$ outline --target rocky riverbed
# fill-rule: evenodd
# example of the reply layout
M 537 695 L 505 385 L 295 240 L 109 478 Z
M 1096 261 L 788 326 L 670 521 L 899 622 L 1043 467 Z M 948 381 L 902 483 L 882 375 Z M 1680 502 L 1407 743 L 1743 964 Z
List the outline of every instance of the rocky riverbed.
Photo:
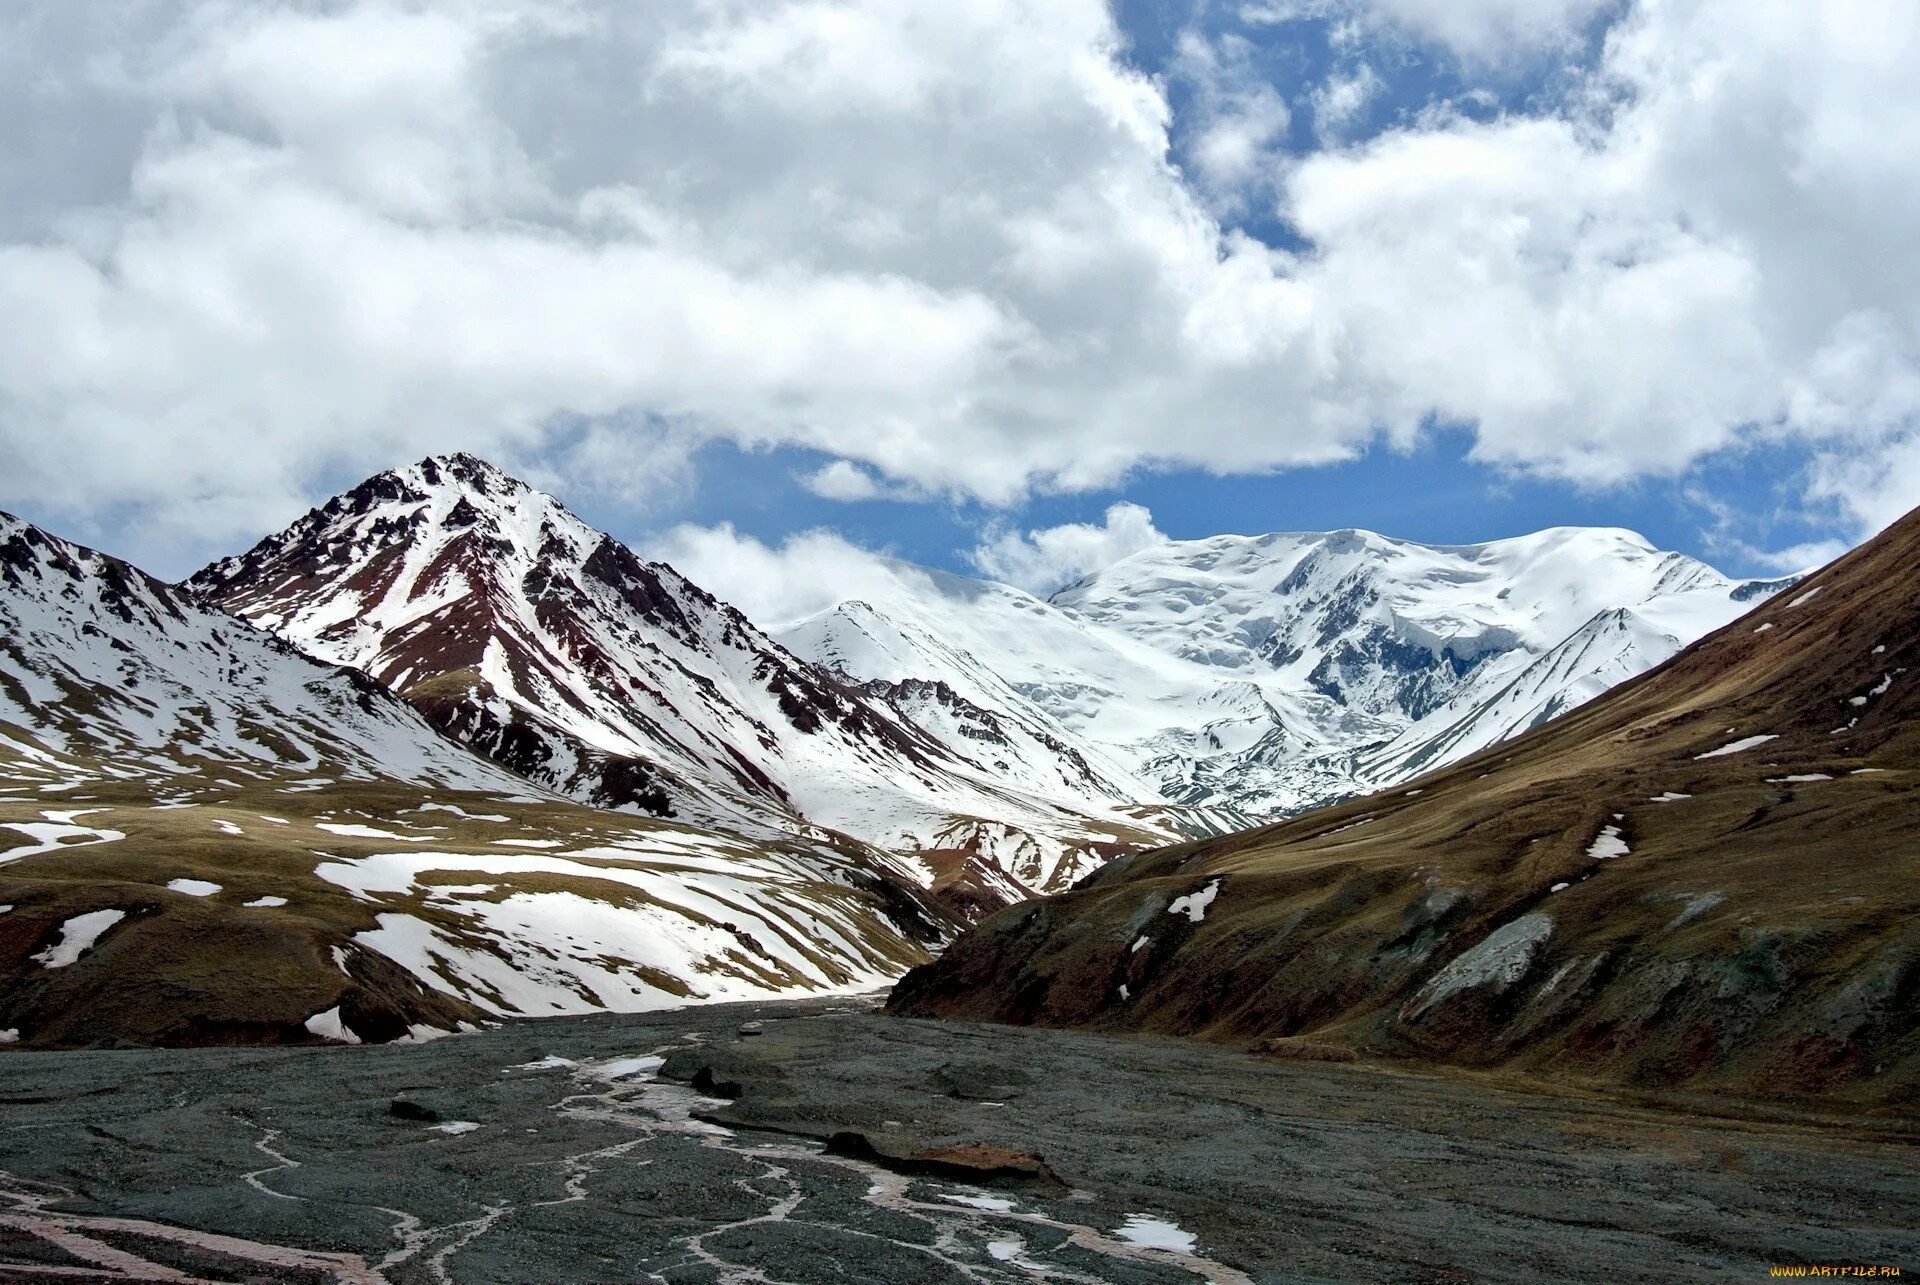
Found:
M 1752 1280 L 1773 1264 L 1920 1265 L 1920 1147 L 1888 1125 L 1722 1119 L 1347 1064 L 1272 1060 L 1189 1043 L 885 1018 L 865 1001 L 834 1000 L 531 1022 L 415 1046 L 7 1054 L 0 1066 L 0 1279 L 410 1282 L 841 1281 Z

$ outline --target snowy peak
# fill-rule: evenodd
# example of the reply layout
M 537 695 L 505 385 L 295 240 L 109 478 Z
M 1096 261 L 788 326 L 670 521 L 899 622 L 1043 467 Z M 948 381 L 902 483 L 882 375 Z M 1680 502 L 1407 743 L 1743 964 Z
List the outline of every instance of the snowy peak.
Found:
M 1427 545 L 1360 530 L 1233 535 L 1165 544 L 1139 552 L 1040 601 L 1003 587 L 902 567 L 886 602 L 848 604 L 791 628 L 783 636 L 796 651 L 858 677 L 942 676 L 980 703 L 1024 702 L 1060 726 L 1088 754 L 1148 783 L 1163 801 L 1269 817 L 1388 785 L 1555 715 L 1652 666 L 1790 582 L 1734 582 L 1697 560 L 1656 549 L 1641 535 L 1620 529 L 1560 527 L 1481 545 Z M 982 678 L 952 677 L 959 670 L 992 676 L 1012 697 Z
M 590 803 L 769 833 L 816 833 L 821 826 L 888 848 L 1039 849 L 1025 867 L 1072 878 L 1108 846 L 1171 837 L 1119 813 L 1139 792 L 1107 781 L 1045 726 L 981 703 L 937 673 L 899 673 L 918 682 L 897 687 L 804 660 L 665 564 L 648 562 L 546 496 L 471 456 L 446 456 L 380 475 L 322 506 L 242 557 L 210 566 L 191 581 L 195 590 L 323 657 L 359 667 L 411 701 L 448 734 L 551 788 Z
M 359 673 L 314 661 L 274 638 L 117 559 L 64 541 L 10 515 L 0 516 L 0 722 L 9 725 L 8 748 L 53 768 L 56 761 L 110 759 L 117 776 L 192 774 L 214 763 L 241 774 L 295 769 L 363 779 L 383 778 L 475 789 L 507 789 L 512 779 L 447 742 L 406 706 Z

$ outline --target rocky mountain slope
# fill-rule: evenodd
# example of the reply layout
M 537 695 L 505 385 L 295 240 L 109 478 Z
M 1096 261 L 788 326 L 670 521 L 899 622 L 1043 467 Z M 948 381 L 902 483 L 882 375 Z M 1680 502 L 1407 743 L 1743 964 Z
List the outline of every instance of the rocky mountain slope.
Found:
M 474 457 L 454 454 L 373 477 L 240 556 L 209 566 L 190 581 L 192 591 L 330 662 L 357 667 L 410 702 L 446 733 L 522 775 L 583 802 L 764 835 L 821 838 L 829 831 L 913 855 L 921 878 L 959 905 L 995 905 L 1069 883 L 1115 853 L 1178 836 L 1161 817 L 1134 811 L 1144 788 L 1111 762 L 1068 745 L 1021 711 L 981 704 L 926 670 L 854 683 L 804 660 L 665 564 L 644 561 L 546 496 Z
M 1194 1035 L 1306 1056 L 1384 1055 L 1497 1067 L 1569 1081 L 1666 1086 L 1769 1097 L 1808 1095 L 1907 1112 L 1920 1091 L 1920 731 L 1920 512 L 1648 673 L 1548 724 L 1397 789 L 1243 834 L 1120 859 L 1070 893 L 996 914 L 894 990 L 894 1012 Z
M 30 1045 L 270 1042 L 418 1037 L 496 1015 L 592 1011 L 880 985 L 944 938 L 951 922 L 917 890 L 917 872 L 853 841 L 766 840 L 599 812 L 555 797 L 440 735 L 414 709 L 359 672 L 330 666 L 125 564 L 0 514 L 0 1042 Z
M 778 631 L 794 650 L 852 677 L 887 680 L 934 675 L 1009 720 L 1047 727 L 1052 737 L 1145 783 L 1154 798 L 1218 817 L 1268 819 L 1395 783 L 1526 730 L 1651 667 L 1790 582 L 1734 582 L 1694 559 L 1657 550 L 1630 531 L 1559 528 L 1478 546 L 1430 546 L 1354 531 L 1172 542 L 1131 556 L 1041 601 L 1016 589 L 897 564 L 883 601 L 851 602 Z

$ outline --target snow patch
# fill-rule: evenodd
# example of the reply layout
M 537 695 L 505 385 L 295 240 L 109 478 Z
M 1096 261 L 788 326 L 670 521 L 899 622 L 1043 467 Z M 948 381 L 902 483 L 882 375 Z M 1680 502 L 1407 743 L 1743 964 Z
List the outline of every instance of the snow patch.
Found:
M 1586 850 L 1588 856 L 1597 859 L 1607 859 L 1628 855 L 1631 849 L 1621 836 L 1619 825 L 1609 825 L 1603 829 Z
M 358 1046 L 362 1041 L 343 1021 L 339 1006 L 312 1015 L 304 1024 L 305 1029 L 312 1034 L 331 1041 Z
M 256 908 L 263 908 L 279 907 L 287 905 L 287 899 L 283 897 L 267 895 L 245 903 L 245 907 Z
M 1203 889 L 1174 899 L 1169 905 L 1166 914 L 1185 914 L 1192 923 L 1198 924 L 1204 920 L 1207 909 L 1217 896 L 1222 880 L 1217 877 Z
M 1696 760 L 1709 759 L 1743 752 L 1779 738 L 1777 734 L 1760 734 L 1739 739 L 1713 750 L 1695 756 Z
M 1785 605 L 1787 609 L 1796 608 L 1810 601 L 1821 592 L 1822 586 L 1816 586 L 1795 598 Z
M 173 891 L 196 897 L 205 897 L 214 895 L 222 890 L 222 885 L 204 880 L 188 878 L 177 878 L 169 881 L 166 886 Z
M 1141 1247 L 1185 1255 L 1191 1255 L 1197 1246 L 1197 1236 L 1185 1231 L 1169 1220 L 1142 1214 L 1128 1214 L 1123 1225 L 1114 1233 L 1118 1238 Z
M 82 914 L 67 920 L 61 926 L 61 939 L 52 946 L 31 957 L 48 969 L 70 966 L 84 953 L 95 945 L 103 934 L 127 917 L 127 912 L 119 909 L 103 909 Z

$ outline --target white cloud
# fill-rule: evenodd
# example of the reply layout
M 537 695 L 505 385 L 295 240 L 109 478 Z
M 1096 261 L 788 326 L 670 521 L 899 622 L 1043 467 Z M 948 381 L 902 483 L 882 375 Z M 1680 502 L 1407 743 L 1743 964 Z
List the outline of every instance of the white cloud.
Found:
M 1385 83 L 1369 64 L 1363 62 L 1349 70 L 1334 73 L 1310 94 L 1316 134 L 1323 142 L 1334 143 L 1343 139 L 1371 102 L 1385 87 Z
M 644 551 L 645 556 L 668 563 L 695 583 L 741 610 L 758 625 L 775 631 L 851 599 L 886 601 L 894 596 L 887 587 L 903 580 L 924 580 L 920 570 L 854 545 L 830 531 L 816 529 L 792 535 L 774 546 L 737 531 L 729 522 L 712 527 L 679 525 L 655 539 Z
M 833 461 L 798 478 L 801 485 L 811 493 L 825 499 L 847 502 L 881 499 L 897 501 L 918 501 L 930 498 L 923 490 L 909 483 L 890 482 L 877 477 L 872 470 L 845 459 Z
M 849 502 L 875 498 L 881 494 L 880 487 L 870 471 L 846 460 L 836 460 L 805 476 L 802 481 L 807 490 L 823 498 Z
M 967 555 L 971 564 L 984 575 L 1043 596 L 1086 575 L 1109 566 L 1130 555 L 1167 542 L 1168 537 L 1157 528 L 1147 507 L 1122 501 L 1107 508 L 1102 524 L 1072 523 L 1020 533 L 1003 527 L 993 531 Z
M 1245 38 L 1230 33 L 1212 40 L 1191 28 L 1180 35 L 1171 71 L 1193 87 L 1192 121 L 1188 123 L 1185 150 L 1217 209 L 1238 208 L 1248 194 L 1247 189 L 1268 186 L 1277 176 L 1276 148 L 1283 143 L 1290 121 L 1290 112 L 1278 89 L 1260 79 L 1252 60 L 1253 47 Z
M 31 0 L 0 44 L 0 113 L 32 139 L 0 164 L 0 503 L 132 526 L 173 543 L 175 565 L 290 517 L 319 484 L 453 444 L 582 475 L 626 454 L 633 478 L 712 439 L 817 450 L 846 464 L 815 483 L 1016 502 L 1035 489 L 1101 488 L 1145 466 L 1257 471 L 1342 458 L 1387 435 L 1410 442 L 1434 414 L 1473 425 L 1480 458 L 1597 485 L 1663 472 L 1756 439 L 1798 438 L 1821 452 L 1816 493 L 1868 525 L 1919 496 L 1920 240 L 1919 10 L 1904 0 L 1643 0 L 1614 24 L 1601 65 L 1564 107 L 1479 124 L 1436 113 L 1362 144 L 1273 165 L 1285 108 L 1231 41 L 1209 43 L 1198 117 L 1175 127 L 1161 85 L 1131 69 L 1100 0 L 901 5 L 878 0 L 667 0 L 644 6 L 526 0 L 332 0 L 292 7 L 205 0 Z M 1470 54 L 1523 40 L 1545 48 L 1597 12 L 1597 0 L 1376 0 L 1367 13 Z M 1214 213 L 1264 184 L 1309 244 L 1297 255 L 1222 231 Z

